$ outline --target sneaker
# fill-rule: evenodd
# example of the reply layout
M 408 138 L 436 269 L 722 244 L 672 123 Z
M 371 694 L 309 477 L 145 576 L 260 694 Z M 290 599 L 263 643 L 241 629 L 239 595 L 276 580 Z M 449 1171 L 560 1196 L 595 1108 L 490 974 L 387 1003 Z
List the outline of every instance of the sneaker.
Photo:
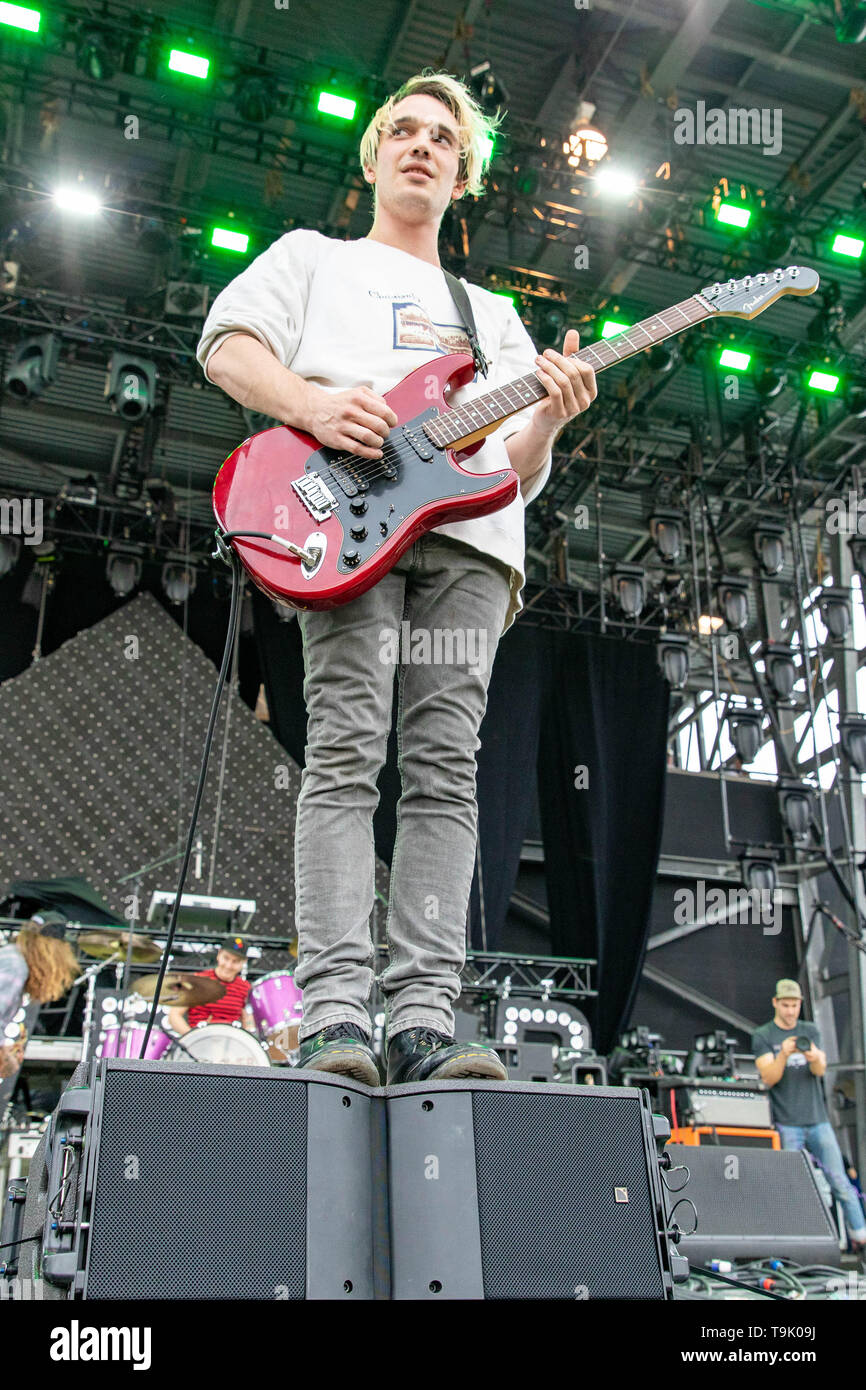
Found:
M 379 1068 L 374 1054 L 369 1045 L 369 1040 L 360 1027 L 349 1023 L 340 1023 L 326 1027 L 300 1042 L 298 1065 L 300 1069 L 318 1070 L 348 1076 L 367 1085 L 378 1087 L 381 1083 Z
M 389 1043 L 387 1051 L 387 1086 L 434 1080 L 452 1080 L 473 1078 L 502 1081 L 508 1080 L 507 1070 L 494 1050 L 478 1043 L 458 1043 L 455 1039 L 428 1028 L 413 1028 L 396 1033 Z

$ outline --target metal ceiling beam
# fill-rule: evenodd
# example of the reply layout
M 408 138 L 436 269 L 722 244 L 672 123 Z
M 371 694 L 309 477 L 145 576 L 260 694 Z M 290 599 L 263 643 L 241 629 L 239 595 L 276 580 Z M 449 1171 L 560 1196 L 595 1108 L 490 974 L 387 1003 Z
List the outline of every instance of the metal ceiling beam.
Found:
M 473 26 L 476 20 L 482 16 L 485 10 L 485 0 L 467 0 L 461 14 L 455 22 L 455 32 L 450 40 L 442 59 L 441 65 L 442 69 L 450 71 L 458 70 L 462 72 L 462 68 L 458 62 L 458 57 L 462 63 L 464 46 L 470 41 L 468 36 L 458 34 L 456 30 L 458 26 L 462 26 L 464 30 Z
M 746 40 L 741 40 L 714 32 L 708 32 L 703 42 L 706 46 L 725 52 L 731 52 L 753 60 L 761 66 L 778 71 L 787 72 L 800 77 L 812 87 L 816 79 L 840 87 L 851 87 L 855 81 L 853 76 L 842 71 L 786 56 L 778 51 Z M 633 10 L 629 0 L 592 0 L 592 9 L 620 16 L 627 15 Z M 641 20 L 644 28 L 673 32 L 676 28 L 676 21 L 655 15 L 650 16 L 644 10 L 634 18 Z
M 751 1035 L 757 1026 L 755 1022 L 728 1008 L 717 1000 L 709 996 L 651 965 L 645 962 L 641 977 L 653 983 L 682 1000 L 692 1004 L 713 1017 L 732 1026 L 742 1032 Z
M 389 84 L 395 81 L 403 43 L 413 24 L 419 8 L 419 0 L 410 0 L 403 10 L 402 19 L 395 35 L 389 44 L 387 54 L 382 56 L 378 65 L 384 79 Z

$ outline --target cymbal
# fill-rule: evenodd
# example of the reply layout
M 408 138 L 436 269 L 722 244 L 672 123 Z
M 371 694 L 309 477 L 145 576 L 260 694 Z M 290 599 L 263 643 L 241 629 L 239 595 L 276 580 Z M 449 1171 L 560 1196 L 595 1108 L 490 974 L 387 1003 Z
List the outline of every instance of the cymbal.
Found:
M 128 932 L 103 930 L 80 934 L 78 938 L 78 944 L 81 951 L 88 955 L 98 959 L 106 959 L 114 955 L 126 957 L 130 938 Z M 132 962 L 138 964 L 149 964 L 160 959 L 161 949 L 147 936 L 133 935 Z
M 160 994 L 160 1004 L 184 1008 L 215 1002 L 226 994 L 225 985 L 219 981 L 208 977 L 186 972 L 166 972 Z M 158 973 L 138 978 L 135 984 L 136 991 L 145 998 L 151 999 L 155 996 Z

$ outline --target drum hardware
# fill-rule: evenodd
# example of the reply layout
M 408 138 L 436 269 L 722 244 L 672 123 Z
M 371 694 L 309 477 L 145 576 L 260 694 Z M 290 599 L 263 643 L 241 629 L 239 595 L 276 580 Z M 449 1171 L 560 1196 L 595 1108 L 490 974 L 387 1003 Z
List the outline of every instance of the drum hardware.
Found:
M 79 949 L 86 954 L 104 961 L 122 956 L 129 952 L 131 963 L 138 964 L 151 964 L 160 959 L 162 953 L 160 948 L 148 937 L 121 931 L 105 931 L 82 932 L 78 938 Z
M 178 1006 L 183 1009 L 199 1005 L 213 1003 L 222 998 L 226 991 L 225 986 L 219 981 L 206 976 L 176 972 L 169 972 L 164 975 L 163 986 L 160 992 L 160 1003 L 169 1006 Z M 155 995 L 159 974 L 143 976 L 136 983 L 137 992 L 146 999 L 152 1000 Z
M 85 1062 L 88 1058 L 88 1054 L 92 1036 L 96 982 L 96 977 L 106 965 L 110 964 L 116 957 L 116 953 L 104 960 L 98 960 L 92 965 L 86 967 L 83 973 L 73 982 L 75 986 L 86 980 L 85 1004 L 82 1029 L 82 1041 L 81 1062 Z

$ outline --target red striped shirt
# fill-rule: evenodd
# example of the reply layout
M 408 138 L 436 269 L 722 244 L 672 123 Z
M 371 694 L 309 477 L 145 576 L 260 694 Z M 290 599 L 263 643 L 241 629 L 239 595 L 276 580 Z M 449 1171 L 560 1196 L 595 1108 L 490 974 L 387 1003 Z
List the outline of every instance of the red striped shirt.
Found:
M 220 999 L 209 1004 L 194 1006 L 189 1009 L 187 1016 L 190 1027 L 194 1027 L 200 1023 L 231 1023 L 240 1019 L 251 987 L 250 982 L 239 976 L 230 983 L 218 981 L 225 986 L 225 993 Z M 215 970 L 212 969 L 195 973 L 212 979 L 218 979 Z

